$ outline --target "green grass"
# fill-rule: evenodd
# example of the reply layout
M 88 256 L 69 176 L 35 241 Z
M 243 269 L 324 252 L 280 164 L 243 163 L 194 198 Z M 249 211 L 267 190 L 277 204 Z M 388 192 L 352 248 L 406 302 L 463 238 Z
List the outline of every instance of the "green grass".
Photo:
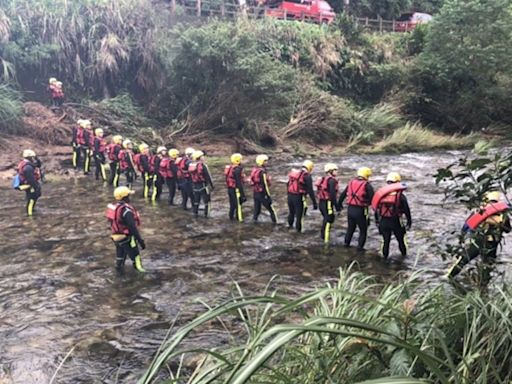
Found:
M 6 84 L 0 84 L 0 131 L 6 133 L 16 133 L 18 124 L 23 112 L 23 106 L 21 96 L 19 92 L 10 87 Z
M 377 142 L 374 146 L 364 152 L 375 153 L 381 152 L 392 153 L 415 152 L 442 149 L 459 149 L 472 147 L 478 140 L 478 136 L 473 134 L 467 136 L 451 135 L 445 135 L 423 127 L 417 123 L 413 124 L 407 122 L 406 125 L 396 130 L 390 135 Z
M 386 286 L 376 284 L 372 278 L 349 270 L 341 271 L 338 282 L 297 297 L 283 297 L 267 288 L 261 296 L 244 296 L 238 285 L 232 299 L 209 310 L 173 333 L 162 345 L 139 384 L 155 383 L 154 379 L 170 361 L 178 362 L 178 371 L 169 371 L 169 380 L 164 383 L 186 382 L 190 384 L 215 383 L 237 384 L 248 383 L 298 383 L 305 384 L 328 383 L 381 383 L 396 384 L 415 383 L 470 384 L 509 383 L 512 378 L 509 362 L 512 351 L 512 295 L 507 287 L 496 287 L 491 295 L 477 291 L 462 295 L 454 293 L 442 286 L 432 287 L 420 283 L 418 274 L 408 279 Z M 225 329 L 230 340 L 229 344 L 207 349 L 199 345 L 188 350 L 181 346 L 185 340 L 190 346 L 189 337 L 211 331 L 212 327 Z M 199 362 L 194 366 L 182 367 L 183 355 L 191 355 Z

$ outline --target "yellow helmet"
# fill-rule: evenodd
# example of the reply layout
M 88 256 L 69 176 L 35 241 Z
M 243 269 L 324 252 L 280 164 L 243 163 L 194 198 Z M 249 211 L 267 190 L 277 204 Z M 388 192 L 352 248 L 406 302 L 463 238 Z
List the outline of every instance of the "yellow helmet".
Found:
M 115 144 L 122 144 L 123 139 L 121 135 L 114 135 L 112 138 L 112 142 Z
M 203 155 L 204 157 L 204 153 L 202 151 L 198 150 L 197 150 L 193 152 L 192 156 L 192 160 L 197 161 L 195 160 L 199 160 Z
M 96 128 L 95 131 L 95 135 L 97 136 L 101 136 L 99 137 L 103 136 L 104 132 L 102 128 Z
M 126 148 L 133 147 L 133 144 L 131 140 L 127 139 L 125 140 L 124 140 L 122 144 L 123 148 L 128 149 Z
M 91 125 L 91 121 L 86 119 L 81 119 L 76 122 L 78 123 L 80 127 L 85 128 L 86 128 L 86 127 Z
M 149 146 L 145 143 L 143 143 L 138 146 L 140 147 L 138 147 L 140 152 L 144 152 L 145 150 L 149 150 Z
M 269 159 L 269 157 L 268 156 L 264 154 L 261 154 L 257 156 L 255 161 L 258 166 L 263 166 Z
M 167 152 L 167 148 L 164 146 L 159 146 L 157 149 L 157 153 L 166 152 Z
M 485 201 L 490 202 L 497 202 L 501 200 L 501 193 L 498 191 L 490 191 L 485 194 Z
M 235 165 L 240 165 L 243 157 L 240 153 L 235 153 L 231 155 L 230 159 L 232 164 Z
M 195 152 L 194 148 L 190 147 L 189 147 L 185 149 L 185 155 L 188 156 L 193 156 L 191 155 Z
M 77 125 L 81 127 L 82 127 L 83 123 L 85 120 L 83 119 L 78 119 L 77 121 Z
M 53 83 L 57 82 L 57 79 L 53 77 L 49 78 L 49 84 L 53 84 Z
M 357 176 L 360 177 L 361 177 L 367 180 L 372 176 L 372 171 L 370 168 L 366 167 L 362 167 L 357 170 Z
M 401 177 L 399 173 L 395 172 L 391 172 L 387 175 L 386 180 L 386 181 L 392 183 L 396 182 L 400 182 L 401 181 Z
M 29 149 L 25 149 L 22 154 L 22 157 L 25 158 L 36 157 L 36 153 L 33 150 Z
M 134 191 L 125 186 L 116 187 L 113 193 L 115 199 L 119 201 L 128 196 L 134 193 Z
M 324 171 L 327 173 L 336 170 L 338 170 L 338 166 L 336 164 L 332 163 L 326 163 L 324 167 Z
M 308 172 L 312 172 L 314 165 L 314 163 L 310 160 L 305 160 L 302 165 Z
M 176 159 L 179 155 L 179 150 L 178 150 L 174 148 L 173 148 L 168 151 L 170 157 L 174 159 Z

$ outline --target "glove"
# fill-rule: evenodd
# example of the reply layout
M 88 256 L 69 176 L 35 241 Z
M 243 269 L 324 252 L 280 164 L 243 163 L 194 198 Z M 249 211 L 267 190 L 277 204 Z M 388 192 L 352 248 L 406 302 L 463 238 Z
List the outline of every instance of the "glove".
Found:
M 248 199 L 244 196 L 243 195 L 240 199 L 241 203 L 245 203 L 247 200 Z
M 211 185 L 210 188 L 211 192 L 212 191 L 215 189 L 214 185 Z
M 145 241 L 142 239 L 140 239 L 139 242 L 139 244 L 142 250 L 145 250 L 146 246 Z
M 269 195 L 266 199 L 270 205 L 271 203 L 272 205 L 272 199 Z
M 318 205 L 315 203 L 313 206 L 313 210 L 318 210 Z
M 410 230 L 412 225 L 411 221 L 410 223 L 409 221 L 406 226 L 406 230 Z

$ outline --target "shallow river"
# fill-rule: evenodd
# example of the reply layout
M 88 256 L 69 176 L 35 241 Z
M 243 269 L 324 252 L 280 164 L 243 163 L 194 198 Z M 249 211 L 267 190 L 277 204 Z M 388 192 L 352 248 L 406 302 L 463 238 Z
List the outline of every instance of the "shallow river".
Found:
M 265 214 L 257 225 L 250 221 L 251 198 L 245 205 L 246 224 L 231 223 L 227 218 L 227 197 L 220 169 L 214 171 L 217 188 L 214 192 L 212 218 L 194 220 L 189 213 L 162 202 L 152 205 L 136 195 L 132 201 L 141 213 L 147 249 L 142 254 L 146 274 L 138 275 L 127 261 L 125 277 L 117 277 L 114 271 L 114 248 L 109 238 L 109 229 L 103 214 L 106 204 L 111 201 L 111 189 L 85 177 L 45 184 L 35 218 L 29 219 L 23 215 L 23 194 L 4 188 L 0 192 L 0 239 L 2 246 L 0 277 L 0 383 L 48 383 L 63 357 L 73 348 L 73 352 L 60 370 L 55 383 L 133 383 L 148 363 L 177 315 L 179 325 L 205 309 L 197 299 L 213 304 L 228 296 L 233 281 L 239 281 L 247 294 L 258 294 L 273 275 L 279 275 L 278 284 L 282 293 L 301 293 L 336 278 L 339 268 L 357 259 L 361 271 L 379 276 L 384 282 L 393 279 L 398 272 L 407 274 L 418 269 L 426 270 L 425 279 L 438 279 L 447 265 L 436 253 L 433 244 L 442 243 L 445 231 L 458 230 L 467 214 L 461 207 L 442 207 L 443 192 L 434 184 L 432 176 L 436 169 L 458 159 L 458 152 L 390 156 L 352 156 L 335 159 L 340 167 L 341 185 L 345 185 L 358 166 L 367 165 L 374 169 L 373 184 L 378 189 L 389 171 L 399 171 L 409 187 L 407 193 L 413 216 L 413 228 L 408 235 L 410 253 L 407 259 L 385 264 L 378 256 L 380 237 L 372 223 L 364 256 L 341 246 L 346 224 L 345 213 L 338 217 L 334 226 L 337 243 L 325 250 L 319 236 L 321 217 L 320 212 L 310 210 L 306 219 L 306 232 L 301 235 L 287 229 L 285 182 L 288 169 L 296 164 L 270 165 L 270 172 L 274 178 L 273 191 L 281 223 L 274 228 Z M 503 256 L 501 268 L 506 268 L 512 259 Z M 399 251 L 394 241 L 390 252 L 396 258 Z M 315 176 L 320 175 L 323 164 L 316 163 Z M 505 244 L 502 254 L 510 254 L 510 246 Z M 209 342 L 222 336 L 212 333 Z

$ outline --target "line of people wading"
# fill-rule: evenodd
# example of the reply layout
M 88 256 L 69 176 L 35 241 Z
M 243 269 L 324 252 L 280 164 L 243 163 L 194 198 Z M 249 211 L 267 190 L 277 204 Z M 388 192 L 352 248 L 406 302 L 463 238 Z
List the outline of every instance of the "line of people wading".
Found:
M 72 163 L 74 168 L 89 175 L 93 159 L 95 167 L 94 176 L 113 186 L 115 202 L 107 207 L 106 215 L 110 223 L 117 256 L 116 268 L 122 272 L 127 255 L 131 259 L 136 270 L 143 272 L 139 248 L 145 249 L 145 243 L 139 231 L 140 215 L 130 201 L 133 184 L 139 174 L 142 180 L 142 196 L 153 201 L 159 200 L 166 184 L 168 192 L 168 205 L 175 205 L 176 190 L 181 191 L 181 207 L 187 211 L 190 200 L 193 214 L 198 218 L 201 204 L 205 218 L 210 214 L 211 193 L 215 187 L 203 152 L 189 147 L 181 155 L 178 149 L 159 146 L 153 155 L 148 145 L 142 142 L 136 150 L 132 141 L 115 134 L 107 145 L 102 128 L 93 129 L 90 120 L 79 120 L 73 130 L 72 139 L 73 154 Z M 336 215 L 340 213 L 346 202 L 348 225 L 343 244 L 349 248 L 356 229 L 359 233 L 357 251 L 364 251 L 370 219 L 370 206 L 373 210 L 375 221 L 382 239 L 381 255 L 387 260 L 392 235 L 397 239 L 399 250 L 404 258 L 407 254 L 406 232 L 412 227 L 412 217 L 405 193 L 406 185 L 402 183 L 400 173 L 390 172 L 386 178 L 386 184 L 375 192 L 370 182 L 372 171 L 367 167 L 358 168 L 356 175 L 340 193 L 337 164 L 327 163 L 324 167 L 324 175 L 313 182 L 312 173 L 315 164 L 310 160 L 305 160 L 300 169 L 294 169 L 288 174 L 287 191 L 288 214 L 287 221 L 290 228 L 295 228 L 298 233 L 303 232 L 304 219 L 308 208 L 307 199 L 311 200 L 314 210 L 319 209 L 323 218 L 320 235 L 325 244 L 329 244 L 331 231 Z M 254 206 L 252 220 L 258 222 L 262 206 L 269 212 L 271 221 L 276 225 L 277 219 L 271 193 L 272 178 L 267 169 L 269 158 L 265 153 L 256 156 L 255 165 L 247 178 L 242 164 L 243 156 L 239 153 L 233 153 L 223 172 L 229 200 L 229 220 L 244 222 L 242 206 L 246 202 L 245 185 L 249 184 L 253 191 Z M 464 227 L 475 233 L 465 255 L 457 260 L 448 273 L 449 278 L 456 276 L 469 261 L 480 255 L 487 265 L 493 265 L 503 232 L 510 232 L 510 223 L 507 213 L 510 207 L 503 202 L 499 192 L 493 191 L 488 193 L 482 208 L 468 218 Z M 26 192 L 27 206 L 27 215 L 32 216 L 37 199 L 41 196 L 41 163 L 33 150 L 25 150 L 17 169 L 17 176 L 12 186 Z M 107 178 L 107 159 L 110 171 Z

